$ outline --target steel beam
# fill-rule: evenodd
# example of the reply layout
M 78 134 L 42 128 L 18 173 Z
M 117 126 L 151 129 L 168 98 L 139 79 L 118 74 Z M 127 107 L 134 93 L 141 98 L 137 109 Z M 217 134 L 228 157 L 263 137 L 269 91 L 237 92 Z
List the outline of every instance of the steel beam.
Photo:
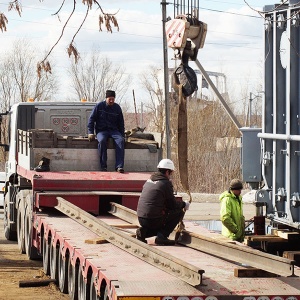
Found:
M 195 62 L 200 71 L 205 79 L 212 89 L 216 95 L 219 99 L 221 103 L 231 119 L 234 123 L 236 126 L 239 131 L 241 127 L 241 125 L 234 114 L 233 113 L 229 106 L 227 104 L 225 100 L 220 93 L 210 78 L 208 74 L 203 67 L 200 62 L 196 59 Z
M 285 258 L 262 252 L 246 246 L 241 246 L 236 244 L 226 243 L 204 236 L 183 230 L 179 239 L 178 243 L 186 246 L 195 249 L 217 256 L 223 259 L 230 260 L 241 264 L 245 264 L 254 267 L 276 274 L 283 276 L 294 276 L 294 267 L 295 261 L 291 260 Z M 111 209 L 110 213 L 130 223 L 135 224 L 138 222 L 136 212 L 121 205 L 115 203 L 111 203 Z
M 58 204 L 55 208 L 71 218 L 84 226 L 96 234 L 104 238 L 112 244 L 137 257 L 162 270 L 172 275 L 177 277 L 191 285 L 196 286 L 202 283 L 202 275 L 205 271 L 182 260 L 172 256 L 160 250 L 150 246 L 109 225 L 72 204 L 61 197 L 57 197 Z

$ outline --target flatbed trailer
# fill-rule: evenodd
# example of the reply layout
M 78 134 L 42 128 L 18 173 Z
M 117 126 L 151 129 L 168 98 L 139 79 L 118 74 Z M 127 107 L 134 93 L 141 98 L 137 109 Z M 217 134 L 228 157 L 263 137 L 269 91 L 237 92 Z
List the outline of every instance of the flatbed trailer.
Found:
M 218 234 L 211 233 L 194 223 L 186 223 L 186 228 L 176 246 L 156 246 L 153 238 L 148 240 L 148 245 L 135 239 L 135 232 L 138 225 L 137 221 L 115 214 L 112 203 L 123 207 L 135 213 L 140 193 L 144 183 L 155 169 L 161 157 L 160 143 L 154 141 L 126 141 L 125 152 L 126 171 L 123 175 L 113 171 L 114 151 L 112 144 L 109 148 L 108 172 L 100 172 L 97 143 L 90 143 L 87 138 L 86 123 L 88 115 L 94 105 L 90 103 L 18 103 L 11 110 L 9 159 L 6 163 L 6 180 L 4 210 L 4 227 L 6 239 L 17 240 L 19 249 L 23 253 L 30 259 L 42 259 L 44 272 L 56 280 L 61 291 L 69 294 L 71 299 L 132 300 L 220 300 L 224 299 L 263 300 L 300 300 L 300 288 L 299 271 L 292 260 L 274 257 L 274 260 L 254 254 L 246 259 L 243 266 L 242 254 L 235 260 L 230 254 L 226 260 L 219 252 L 239 254 L 241 249 L 234 249 L 231 241 L 227 240 L 220 244 L 211 245 L 207 235 L 217 240 L 222 238 Z M 248 278 L 235 274 L 236 269 L 247 269 L 251 260 L 256 268 L 262 263 L 261 269 L 266 270 L 266 274 Z M 49 172 L 36 172 L 34 168 L 43 155 L 51 160 Z M 266 260 L 270 266 L 262 266 Z M 181 197 L 177 197 L 177 201 L 182 201 Z
M 242 265 L 181 245 L 171 246 L 156 246 L 153 239 L 148 240 L 149 246 L 135 239 L 135 243 L 140 246 L 158 249 L 167 255 L 184 261 L 204 271 L 201 284 L 194 286 L 140 259 L 108 242 L 104 242 L 99 236 L 69 217 L 56 214 L 36 214 L 37 234 L 45 240 L 43 261 L 44 269 L 51 277 L 57 279 L 61 290 L 65 283 L 66 274 L 73 274 L 68 278 L 69 290 L 84 294 L 88 291 L 89 299 L 97 299 L 91 297 L 98 293 L 101 299 L 155 299 L 186 300 L 191 299 L 196 300 L 205 299 L 210 300 L 221 299 L 279 299 L 300 299 L 300 282 L 299 277 L 300 271 L 296 268 L 294 277 L 285 277 L 274 275 L 270 278 L 239 278 L 234 276 L 234 270 Z M 134 235 L 134 227 L 120 219 L 112 216 L 99 216 L 98 219 L 115 228 L 127 228 L 130 236 Z M 104 297 L 109 294 L 111 298 Z

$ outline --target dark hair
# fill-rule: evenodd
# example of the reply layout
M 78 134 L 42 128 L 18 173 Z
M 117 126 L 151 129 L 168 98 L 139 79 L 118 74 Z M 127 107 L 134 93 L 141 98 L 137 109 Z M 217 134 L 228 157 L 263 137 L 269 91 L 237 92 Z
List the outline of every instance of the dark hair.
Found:
M 166 174 L 167 171 L 171 171 L 169 169 L 159 168 L 158 171 L 163 174 Z

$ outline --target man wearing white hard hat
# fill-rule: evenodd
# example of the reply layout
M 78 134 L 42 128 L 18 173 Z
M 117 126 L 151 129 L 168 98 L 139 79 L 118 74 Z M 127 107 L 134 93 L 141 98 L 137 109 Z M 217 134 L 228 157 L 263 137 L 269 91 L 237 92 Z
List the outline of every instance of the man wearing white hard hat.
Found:
M 151 177 L 145 183 L 138 203 L 137 210 L 138 219 L 141 227 L 137 229 L 136 234 L 137 239 L 143 242 L 147 243 L 146 239 L 147 237 L 156 236 L 155 243 L 159 245 L 174 245 L 176 241 L 168 239 L 169 235 L 175 228 L 183 216 L 184 213 L 183 208 L 188 209 L 190 203 L 187 201 L 178 201 L 175 197 L 172 182 L 169 180 L 174 170 L 174 163 L 169 159 L 162 159 L 157 166 L 158 171 L 151 175 Z

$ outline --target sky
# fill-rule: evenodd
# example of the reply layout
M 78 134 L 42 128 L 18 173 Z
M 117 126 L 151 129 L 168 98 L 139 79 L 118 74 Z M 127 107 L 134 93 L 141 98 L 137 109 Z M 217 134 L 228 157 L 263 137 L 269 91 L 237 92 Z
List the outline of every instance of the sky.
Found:
M 263 69 L 263 38 L 264 22 L 256 10 L 262 11 L 264 5 L 272 5 L 277 1 L 261 0 L 199 0 L 199 19 L 207 24 L 208 28 L 204 48 L 200 49 L 197 58 L 206 71 L 219 72 L 226 75 L 228 91 L 232 93 L 237 93 L 247 86 L 247 91 L 256 93 L 257 86 L 261 81 Z M 119 32 L 113 27 L 113 33 L 107 32 L 105 28 L 100 33 L 98 25 L 99 10 L 94 6 L 74 43 L 81 54 L 96 48 L 111 61 L 125 68 L 126 74 L 130 74 L 133 78 L 132 84 L 128 88 L 127 97 L 130 102 L 134 88 L 137 104 L 146 101 L 147 97 L 139 83 L 140 74 L 150 66 L 155 65 L 159 69 L 163 70 L 163 46 L 162 13 L 161 1 L 147 0 L 98 0 L 104 11 L 110 13 L 115 13 L 119 24 Z M 15 11 L 8 11 L 8 1 L 0 1 L 0 12 L 4 12 L 8 19 L 7 31 L 0 34 L 0 54 L 11 50 L 11 45 L 14 40 L 21 38 L 29 39 L 40 51 L 42 59 L 45 52 L 50 49 L 59 37 L 63 23 L 54 14 L 59 8 L 62 1 L 58 0 L 47 1 L 29 0 L 23 2 L 21 18 Z M 69 25 L 65 30 L 63 37 L 55 48 L 50 58 L 50 62 L 55 61 L 59 74 L 65 74 L 69 64 L 69 60 L 66 49 L 84 16 L 86 6 L 81 1 L 77 1 L 77 12 L 73 16 Z M 69 84 L 65 83 L 56 97 L 62 99 L 70 93 Z M 64 7 L 59 15 L 62 21 L 66 19 L 72 9 L 69 4 Z M 174 1 L 168 1 L 167 10 L 167 16 L 174 18 Z M 174 67 L 173 50 L 168 48 L 168 61 L 169 67 Z M 196 68 L 191 61 L 190 66 Z M 65 1 L 69 3 L 74 1 Z

